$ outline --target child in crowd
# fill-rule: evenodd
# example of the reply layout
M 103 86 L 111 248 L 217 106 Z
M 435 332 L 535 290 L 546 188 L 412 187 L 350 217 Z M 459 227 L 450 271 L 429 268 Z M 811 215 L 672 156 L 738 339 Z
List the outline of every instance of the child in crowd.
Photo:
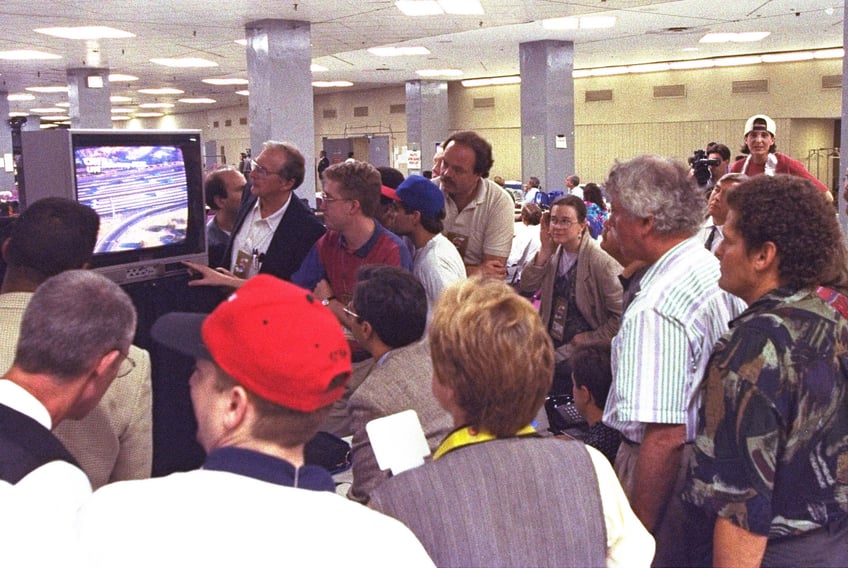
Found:
M 583 438 L 584 443 L 598 449 L 613 463 L 621 441 L 620 432 L 600 422 L 611 384 L 612 378 L 609 347 L 601 344 L 590 344 L 579 347 L 572 356 L 573 399 L 577 409 L 588 422 L 589 428 Z

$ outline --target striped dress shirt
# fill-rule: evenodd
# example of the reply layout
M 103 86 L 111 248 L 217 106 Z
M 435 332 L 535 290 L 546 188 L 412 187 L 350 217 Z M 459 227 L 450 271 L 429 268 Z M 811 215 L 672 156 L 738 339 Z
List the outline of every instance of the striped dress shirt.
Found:
M 613 381 L 603 416 L 603 422 L 618 430 L 630 441 L 641 443 L 647 423 L 686 424 L 686 442 L 695 438 L 700 397 L 700 387 L 709 357 L 718 339 L 727 331 L 729 321 L 744 311 L 745 305 L 740 299 L 721 290 L 717 284 L 720 273 L 718 260 L 704 248 L 702 241 L 691 237 L 672 248 L 647 270 L 641 281 L 641 289 L 623 315 L 621 329 L 612 344 L 612 361 Z

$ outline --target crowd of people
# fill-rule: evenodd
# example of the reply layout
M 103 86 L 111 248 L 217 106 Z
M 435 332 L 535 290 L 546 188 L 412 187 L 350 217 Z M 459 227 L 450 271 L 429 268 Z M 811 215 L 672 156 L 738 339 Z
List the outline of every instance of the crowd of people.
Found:
M 247 168 L 215 170 L 206 179 L 210 242 L 209 266 L 188 262 L 189 285 L 221 292 L 211 313 L 169 313 L 158 319 L 150 332 L 156 341 L 195 361 L 189 384 L 198 440 L 207 455 L 201 469 L 150 479 L 152 442 L 150 354 L 132 345 L 138 314 L 124 290 L 88 267 L 100 222 L 95 212 L 65 199 L 43 199 L 22 212 L 1 249 L 6 267 L 0 297 L 0 548 L 10 565 L 130 566 L 312 564 L 483 566 L 839 566 L 848 564 L 848 249 L 829 196 L 774 147 L 775 122 L 758 114 L 744 125 L 748 157 L 732 163 L 726 145 L 710 145 L 711 183 L 702 187 L 684 165 L 649 154 L 613 164 L 602 186 L 569 175 L 562 195 L 540 206 L 541 183 L 530 177 L 517 234 L 513 198 L 488 178 L 494 161 L 492 146 L 474 131 L 456 132 L 446 140 L 434 158 L 432 180 L 351 159 L 331 165 L 324 154 L 319 162 L 323 187 L 318 216 L 293 193 L 303 180 L 307 161 L 292 143 L 269 141 Z M 320 432 L 350 440 L 351 484 L 345 493 L 327 470 L 306 460 L 305 449 Z M 418 418 L 419 430 L 387 444 L 371 425 L 411 409 Z M 582 421 L 565 430 L 552 427 L 551 399 L 564 400 Z M 430 453 L 422 463 L 397 467 L 399 455 L 413 446 Z

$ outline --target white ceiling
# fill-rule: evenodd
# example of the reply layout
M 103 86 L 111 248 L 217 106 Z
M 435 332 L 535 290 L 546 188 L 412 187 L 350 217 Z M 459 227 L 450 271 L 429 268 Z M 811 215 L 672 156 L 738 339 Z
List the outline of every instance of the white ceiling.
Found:
M 313 75 L 315 80 L 350 80 L 359 88 L 371 88 L 418 79 L 416 68 L 458 68 L 469 78 L 518 74 L 520 42 L 550 39 L 575 42 L 574 69 L 616 65 L 843 46 L 843 3 L 823 0 L 763 0 L 730 2 L 625 0 L 586 0 L 578 3 L 561 0 L 481 0 L 485 16 L 405 17 L 394 5 L 394 0 L 234 0 L 226 3 L 195 0 L 5 0 L 0 7 L 0 50 L 38 49 L 63 55 L 61 60 L 27 62 L 0 61 L 0 89 L 12 93 L 22 92 L 25 87 L 66 84 L 66 70 L 93 61 L 89 52 L 96 49 L 103 64 L 113 72 L 139 76 L 138 82 L 111 85 L 112 95 L 129 95 L 135 104 L 156 101 L 174 102 L 178 97 L 212 97 L 220 107 L 246 103 L 244 98 L 233 93 L 242 87 L 216 87 L 200 82 L 204 77 L 247 77 L 244 48 L 233 41 L 243 37 L 246 23 L 267 18 L 310 21 L 313 61 L 330 69 Z M 34 33 L 34 27 L 104 25 L 136 33 L 135 39 L 101 40 L 96 46 Z M 590 14 L 616 15 L 617 24 L 612 30 L 544 31 L 541 19 Z M 736 32 L 769 31 L 769 37 L 758 43 L 698 44 L 705 32 Z M 379 58 L 366 51 L 370 47 L 387 45 L 424 45 L 432 52 L 428 56 Z M 168 69 L 148 62 L 152 57 L 190 57 L 214 60 L 219 67 L 202 69 Z M 37 95 L 36 101 L 9 103 L 12 111 L 21 111 L 65 101 L 66 95 Z M 137 93 L 137 88 L 180 87 L 186 95 L 159 97 Z M 177 103 L 176 112 L 209 108 Z

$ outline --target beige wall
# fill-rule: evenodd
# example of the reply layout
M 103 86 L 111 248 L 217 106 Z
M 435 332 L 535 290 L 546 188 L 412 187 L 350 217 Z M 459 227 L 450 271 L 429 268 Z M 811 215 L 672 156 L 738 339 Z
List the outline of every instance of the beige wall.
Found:
M 683 160 L 710 141 L 724 142 L 736 153 L 740 148 L 745 118 L 756 113 L 767 113 L 776 120 L 778 148 L 805 162 L 811 149 L 834 147 L 834 122 L 841 117 L 841 89 L 822 89 L 822 76 L 842 74 L 842 60 L 816 60 L 803 62 L 579 79 L 575 80 L 575 158 L 577 173 L 586 181 L 602 181 L 614 159 L 625 160 L 642 153 L 655 153 Z M 448 89 L 450 130 L 473 129 L 494 145 L 495 165 L 491 173 L 509 179 L 524 179 L 537 172 L 521 172 L 520 86 L 464 88 L 457 82 L 451 82 Z M 315 95 L 315 154 L 323 137 L 338 138 L 380 134 L 390 136 L 394 166 L 405 172 L 406 164 L 400 160 L 407 142 L 405 114 L 389 112 L 392 105 L 405 105 L 405 90 L 402 86 L 380 89 Z M 172 116 L 168 127 L 202 128 L 204 140 L 215 140 L 218 147 L 224 146 L 228 163 L 233 163 L 249 140 L 248 126 L 239 122 L 247 118 L 247 104 L 240 107 Z M 768 93 L 733 94 L 732 82 L 768 79 Z M 685 97 L 654 99 L 654 86 L 685 85 Z M 586 90 L 612 89 L 612 101 L 585 103 Z M 493 108 L 474 108 L 474 99 L 495 99 Z M 354 107 L 368 107 L 368 117 L 354 117 Z M 160 124 L 147 121 L 141 126 L 155 129 Z M 336 118 L 324 118 L 325 111 L 335 111 Z

